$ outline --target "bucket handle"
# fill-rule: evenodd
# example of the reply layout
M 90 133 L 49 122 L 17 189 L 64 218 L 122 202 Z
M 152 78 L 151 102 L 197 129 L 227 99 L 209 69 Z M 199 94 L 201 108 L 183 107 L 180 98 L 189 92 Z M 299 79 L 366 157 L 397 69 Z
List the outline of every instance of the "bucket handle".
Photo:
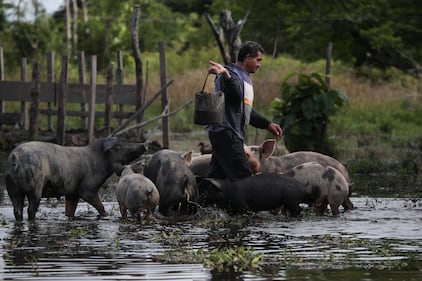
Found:
M 209 74 L 208 72 L 204 82 L 201 92 L 201 93 L 205 91 L 204 90 L 206 85 L 207 79 L 209 75 Z

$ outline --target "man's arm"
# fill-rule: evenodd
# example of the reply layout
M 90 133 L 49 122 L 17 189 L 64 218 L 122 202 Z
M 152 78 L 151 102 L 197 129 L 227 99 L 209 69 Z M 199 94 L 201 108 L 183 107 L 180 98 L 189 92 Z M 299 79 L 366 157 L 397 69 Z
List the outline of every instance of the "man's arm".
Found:
M 254 127 L 262 129 L 266 129 L 270 132 L 277 138 L 281 138 L 282 134 L 282 130 L 280 126 L 277 124 L 270 121 L 261 115 L 253 109 L 252 110 L 250 118 L 250 125 L 254 126 Z

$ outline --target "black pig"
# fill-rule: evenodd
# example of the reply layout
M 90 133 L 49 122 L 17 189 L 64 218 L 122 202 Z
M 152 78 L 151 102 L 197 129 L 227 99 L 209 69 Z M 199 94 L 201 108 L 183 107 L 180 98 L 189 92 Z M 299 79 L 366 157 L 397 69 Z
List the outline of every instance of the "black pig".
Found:
M 144 169 L 144 175 L 150 179 L 156 186 L 160 194 L 159 209 L 160 213 L 167 216 L 170 215 L 170 211 L 176 211 L 176 213 L 184 213 L 188 214 L 194 211 L 195 204 L 191 204 L 196 201 L 198 197 L 198 190 L 196 180 L 194 175 L 187 165 L 183 157 L 177 152 L 167 149 L 163 149 L 153 154 Z
M 13 204 L 15 219 L 19 221 L 23 219 L 23 208 L 25 197 L 29 200 L 28 219 L 33 220 L 38 209 L 41 198 L 59 198 L 64 195 L 66 200 L 65 213 L 67 217 L 73 217 L 80 197 L 96 208 L 101 217 L 105 214 L 104 207 L 98 194 L 98 190 L 113 172 L 115 164 L 126 164 L 135 159 L 147 150 L 143 143 L 125 143 L 115 138 L 104 138 L 94 140 L 90 145 L 77 147 L 73 146 L 61 146 L 53 143 L 34 141 L 21 144 L 10 153 L 6 162 L 5 181 L 8 194 Z
M 205 178 L 199 183 L 200 199 L 199 203 L 206 206 L 213 205 L 227 210 L 232 213 L 237 214 L 251 211 L 255 212 L 276 210 L 284 206 L 290 212 L 292 216 L 299 216 L 301 211 L 299 203 L 312 203 L 319 195 L 319 189 L 309 186 L 309 191 L 305 186 L 295 179 L 276 173 L 267 173 L 253 176 L 233 182 L 226 180 Z

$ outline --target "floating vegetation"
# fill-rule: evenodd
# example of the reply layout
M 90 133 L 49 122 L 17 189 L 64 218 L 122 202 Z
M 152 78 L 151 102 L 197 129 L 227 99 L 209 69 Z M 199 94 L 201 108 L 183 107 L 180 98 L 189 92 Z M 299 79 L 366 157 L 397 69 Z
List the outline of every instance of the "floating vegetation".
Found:
M 321 236 L 313 236 L 311 241 L 307 247 L 302 244 L 287 246 L 282 254 L 271 256 L 265 256 L 264 263 L 274 264 L 278 264 L 280 268 L 317 269 L 343 269 L 347 268 L 364 269 L 395 270 L 400 270 L 404 269 L 409 265 L 408 261 L 410 258 L 401 254 L 399 250 L 395 249 L 393 245 L 390 241 L 383 241 L 359 238 L 326 234 Z
M 215 271 L 221 272 L 226 271 L 240 272 L 247 271 L 255 271 L 261 268 L 260 264 L 264 257 L 263 253 L 257 253 L 250 247 L 245 247 L 241 246 L 239 247 L 230 247 L 216 248 L 207 253 L 201 249 L 199 250 L 173 249 L 165 252 L 161 255 L 154 256 L 154 261 L 159 261 L 165 263 L 203 263 L 205 267 L 213 269 Z
M 243 272 L 244 271 L 255 271 L 261 268 L 260 264 L 264 257 L 264 253 L 257 253 L 250 247 L 245 247 L 242 246 L 238 247 L 227 247 L 220 249 L 216 248 L 216 249 L 211 250 L 210 255 L 204 259 L 204 265 L 215 270 L 220 272 L 225 271 Z

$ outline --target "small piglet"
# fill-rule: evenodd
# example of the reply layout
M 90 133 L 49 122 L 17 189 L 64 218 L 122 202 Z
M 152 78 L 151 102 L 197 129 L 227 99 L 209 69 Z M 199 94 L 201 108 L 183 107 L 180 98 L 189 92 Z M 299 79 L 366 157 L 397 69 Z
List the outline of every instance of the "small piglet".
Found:
M 198 196 L 198 189 L 196 180 L 194 175 L 187 165 L 187 164 L 182 155 L 172 150 L 164 149 L 153 154 L 147 163 L 144 169 L 144 175 L 150 179 L 156 186 L 160 194 L 159 209 L 160 213 L 166 216 L 170 215 L 173 210 L 175 215 L 182 213 L 188 214 L 193 211 L 195 204 L 191 204 L 197 200 Z M 189 155 L 190 158 L 191 151 Z
M 131 166 L 126 166 L 122 172 L 116 188 L 116 193 L 122 218 L 127 218 L 127 209 L 133 218 L 139 221 L 141 220 L 141 213 L 145 211 L 145 219 L 149 221 L 152 217 L 152 213 L 158 204 L 160 196 L 158 191 L 153 182 L 142 174 L 134 173 Z
M 339 215 L 339 206 L 342 205 L 345 210 L 352 209 L 354 205 L 349 205 L 348 201 L 349 191 L 349 185 L 344 176 L 336 169 L 330 166 L 324 166 L 316 162 L 306 162 L 290 169 L 284 172 L 284 175 L 292 177 L 306 186 L 313 189 L 317 188 L 319 191 L 319 196 L 314 203 L 314 209 L 317 214 L 322 214 L 326 209 L 328 203 L 333 215 Z
M 299 203 L 309 203 L 314 202 L 319 195 L 319 189 L 311 187 L 310 191 L 301 183 L 295 179 L 281 174 L 273 173 L 266 174 L 260 174 L 233 182 L 227 180 L 206 178 L 202 179 L 199 185 L 201 197 L 199 203 L 205 206 L 216 205 L 217 207 L 225 209 L 232 213 L 237 214 L 252 211 L 254 212 L 276 210 L 284 206 L 290 212 L 292 216 L 299 216 L 301 211 Z
M 34 141 L 21 144 L 11 151 L 7 159 L 5 169 L 5 181 L 8 194 L 13 204 L 15 219 L 19 221 L 23 219 L 23 209 L 25 197 L 29 200 L 28 219 L 33 220 L 40 204 L 41 198 L 59 198 L 64 195 L 66 200 L 65 213 L 67 217 L 73 217 L 79 200 L 81 198 L 96 208 L 100 216 L 105 215 L 104 207 L 98 194 L 99 189 L 114 171 L 116 164 L 127 164 L 138 157 L 147 150 L 144 143 L 125 143 L 116 138 L 103 138 L 95 140 L 87 146 L 61 146 L 53 143 Z

